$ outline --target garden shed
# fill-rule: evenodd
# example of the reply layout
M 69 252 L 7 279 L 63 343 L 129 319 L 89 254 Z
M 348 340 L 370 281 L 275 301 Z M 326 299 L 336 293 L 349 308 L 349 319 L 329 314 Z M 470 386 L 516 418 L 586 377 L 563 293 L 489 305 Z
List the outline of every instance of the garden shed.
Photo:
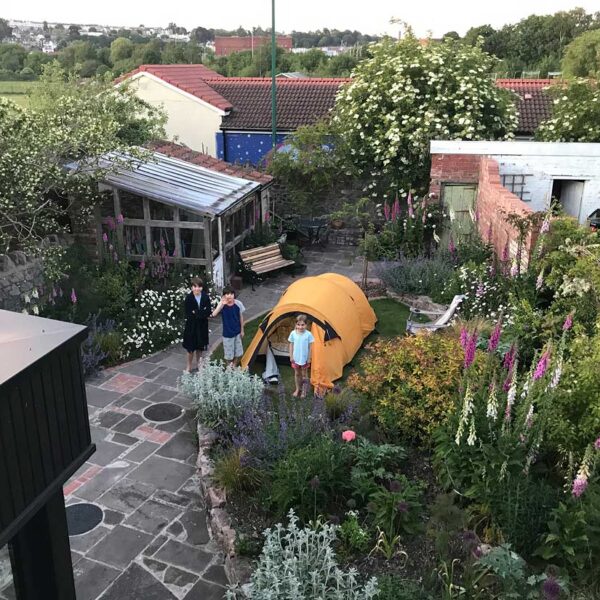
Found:
M 246 173 L 241 169 L 220 169 L 219 161 L 209 156 L 210 166 L 203 166 L 199 158 L 206 155 L 192 151 L 182 154 L 186 159 L 173 156 L 173 149 L 184 148 L 167 142 L 165 153 L 154 151 L 147 160 L 131 160 L 127 168 L 120 167 L 109 172 L 100 185 L 105 197 L 96 210 L 95 238 L 99 253 L 106 252 L 107 237 L 116 236 L 116 245 L 123 249 L 128 259 L 142 261 L 162 254 L 168 261 L 197 266 L 199 272 L 211 278 L 219 286 L 224 285 L 234 271 L 237 253 L 242 247 L 243 240 L 262 219 L 268 208 L 268 194 L 266 190 L 270 177 L 248 171 L 247 178 L 239 176 Z M 108 155 L 105 159 L 107 168 L 120 157 Z
M 374 330 L 377 319 L 366 297 L 358 285 L 345 276 L 334 273 L 328 273 L 313 277 L 305 277 L 289 286 L 273 310 L 267 314 L 242 359 L 242 366 L 246 367 L 266 351 L 269 346 L 274 354 L 285 359 L 289 356 L 287 339 L 295 324 L 295 316 L 306 313 L 311 323 L 310 329 L 315 339 L 312 351 L 311 384 L 316 388 L 332 388 L 334 380 L 341 378 L 344 366 L 351 361 L 365 339 Z

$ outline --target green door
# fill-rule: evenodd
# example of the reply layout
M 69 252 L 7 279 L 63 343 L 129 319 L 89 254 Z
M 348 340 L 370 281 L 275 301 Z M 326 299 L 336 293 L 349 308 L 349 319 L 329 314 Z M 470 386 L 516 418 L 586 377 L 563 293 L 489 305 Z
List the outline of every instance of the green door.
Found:
M 470 236 L 474 230 L 474 222 L 471 213 L 474 213 L 477 188 L 476 184 L 444 184 L 443 187 L 442 199 L 444 208 L 451 216 L 449 221 L 450 229 L 456 242 Z

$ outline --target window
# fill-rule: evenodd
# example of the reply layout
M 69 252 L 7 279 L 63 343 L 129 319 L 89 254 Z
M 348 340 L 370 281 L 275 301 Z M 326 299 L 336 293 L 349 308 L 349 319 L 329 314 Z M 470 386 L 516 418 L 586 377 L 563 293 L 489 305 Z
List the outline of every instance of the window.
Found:
M 145 228 L 142 226 L 138 226 L 124 225 L 124 240 L 126 252 L 127 254 L 142 255 L 147 255 L 147 248 L 145 232 Z
M 255 199 L 253 201 L 247 204 L 245 208 L 245 220 L 244 225 L 246 230 L 252 229 L 255 224 L 255 215 L 256 217 L 255 208 Z
M 233 241 L 233 218 L 230 214 L 222 219 L 224 231 L 225 239 L 226 244 Z
M 186 258 L 194 258 L 201 259 L 205 258 L 204 237 L 204 229 L 181 229 L 180 231 L 181 253 L 181 257 Z
M 174 220 L 174 209 L 171 207 L 156 201 L 150 199 L 149 203 L 150 209 L 150 220 L 157 220 L 163 221 L 167 220 L 170 221 Z
M 501 175 L 503 188 L 504 187 L 524 201 L 529 201 L 529 191 L 525 190 L 526 182 L 526 178 L 530 175 L 507 175 Z
M 100 213 L 101 217 L 114 217 L 114 197 L 112 191 L 106 191 L 101 193 L 101 199 L 99 205 Z
M 173 256 L 175 251 L 174 228 L 156 227 L 151 227 L 152 245 L 152 254 L 161 254 L 163 250 L 167 252 L 169 256 Z
M 220 252 L 219 247 L 218 221 L 219 219 L 215 218 L 211 222 L 211 234 L 212 256 L 213 260 L 218 257 Z
M 233 216 L 234 224 L 234 237 L 237 237 L 243 234 L 244 230 L 243 223 L 243 209 L 240 209 L 235 212 Z
M 179 212 L 180 217 L 180 221 L 191 222 L 202 222 L 204 217 L 200 215 L 193 213 L 187 211 L 181 208 Z
M 121 212 L 124 218 L 135 219 L 144 219 L 143 198 L 136 194 L 123 190 L 119 190 L 119 195 L 121 207 Z

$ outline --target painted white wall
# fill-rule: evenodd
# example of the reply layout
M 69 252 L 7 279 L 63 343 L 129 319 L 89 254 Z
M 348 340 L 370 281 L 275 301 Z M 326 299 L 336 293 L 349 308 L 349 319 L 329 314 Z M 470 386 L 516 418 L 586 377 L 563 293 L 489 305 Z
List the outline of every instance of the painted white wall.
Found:
M 214 285 L 218 288 L 224 287 L 224 273 L 223 254 L 219 254 L 219 256 L 214 260 L 212 265 L 213 273 L 212 277 Z
M 526 175 L 524 200 L 536 211 L 542 211 L 547 209 L 551 200 L 553 179 L 583 181 L 581 208 L 578 216 L 580 223 L 584 223 L 587 218 L 592 212 L 600 207 L 600 144 L 582 143 L 509 142 L 493 142 L 431 141 L 431 154 L 464 154 L 489 156 L 498 162 L 500 175 Z
M 139 97 L 154 106 L 161 106 L 167 111 L 168 119 L 165 129 L 169 139 L 177 138 L 178 142 L 183 144 L 194 150 L 204 152 L 217 158 L 216 145 L 216 134 L 219 130 L 224 112 L 173 86 L 148 73 L 139 73 L 128 81 L 131 87 Z

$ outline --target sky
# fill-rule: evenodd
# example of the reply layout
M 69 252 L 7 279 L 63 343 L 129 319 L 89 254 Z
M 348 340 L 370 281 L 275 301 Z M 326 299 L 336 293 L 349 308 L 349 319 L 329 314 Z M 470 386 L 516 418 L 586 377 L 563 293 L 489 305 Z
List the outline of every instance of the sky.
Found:
M 449 31 L 457 31 L 461 36 L 472 26 L 489 24 L 496 28 L 508 23 L 514 23 L 531 14 L 550 14 L 562 10 L 569 10 L 578 6 L 590 13 L 600 11 L 600 0 L 505 0 L 498 2 L 471 0 L 401 2 L 390 0 L 276 0 L 276 31 L 288 33 L 329 28 L 357 30 L 367 34 L 398 34 L 399 26 L 390 24 L 390 18 L 401 19 L 410 24 L 417 36 L 424 37 L 430 32 L 437 38 Z M 0 10 L 0 17 L 10 19 L 133 27 L 142 24 L 148 26 L 166 26 L 170 21 L 189 29 L 199 26 L 210 28 L 236 29 L 240 25 L 247 29 L 259 26 L 265 28 L 271 26 L 271 0 L 230 0 L 223 2 L 204 0 L 193 2 L 186 0 L 172 4 L 166 2 L 146 3 L 124 2 L 120 0 L 103 0 L 99 2 L 75 2 L 64 0 L 27 0 L 27 2 L 5 4 Z

